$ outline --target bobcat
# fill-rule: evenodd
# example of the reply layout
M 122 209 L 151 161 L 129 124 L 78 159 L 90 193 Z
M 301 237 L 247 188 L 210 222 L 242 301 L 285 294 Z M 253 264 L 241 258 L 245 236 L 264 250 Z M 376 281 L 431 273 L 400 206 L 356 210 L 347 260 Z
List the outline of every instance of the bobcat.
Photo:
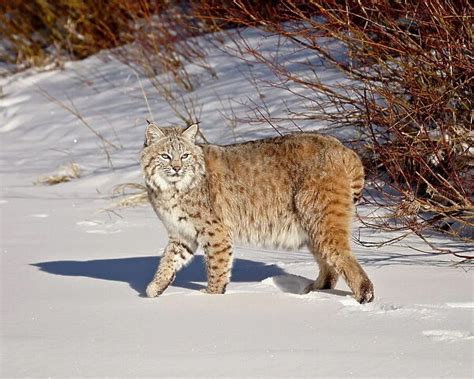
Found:
M 156 298 L 173 282 L 177 271 L 192 259 L 199 244 L 204 249 L 208 278 L 207 294 L 223 294 L 230 280 L 232 261 L 232 243 L 236 240 L 258 245 L 295 249 L 307 246 L 319 265 L 319 276 L 305 291 L 334 288 L 340 275 L 344 278 L 359 303 L 371 302 L 374 298 L 373 286 L 367 275 L 351 253 L 350 242 L 350 226 L 354 208 L 354 200 L 360 196 L 364 183 L 364 171 L 360 160 L 355 152 L 345 147 L 334 138 L 313 133 L 302 133 L 226 146 L 195 143 L 198 126 L 194 124 L 186 129 L 175 127 L 163 128 L 151 123 L 147 128 L 141 162 L 150 202 L 169 233 L 169 242 L 164 251 L 157 271 L 146 290 L 147 296 Z

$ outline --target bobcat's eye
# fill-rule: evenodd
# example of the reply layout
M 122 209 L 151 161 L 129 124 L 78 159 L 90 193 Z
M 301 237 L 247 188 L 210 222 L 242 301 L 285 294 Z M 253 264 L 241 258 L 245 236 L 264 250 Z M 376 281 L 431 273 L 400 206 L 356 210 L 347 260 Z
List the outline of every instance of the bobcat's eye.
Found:
M 181 159 L 185 160 L 185 159 L 189 158 L 190 154 L 186 153 L 182 155 L 181 158 Z
M 165 154 L 161 154 L 161 157 L 166 160 L 171 160 L 171 156 L 169 154 L 163 153 Z

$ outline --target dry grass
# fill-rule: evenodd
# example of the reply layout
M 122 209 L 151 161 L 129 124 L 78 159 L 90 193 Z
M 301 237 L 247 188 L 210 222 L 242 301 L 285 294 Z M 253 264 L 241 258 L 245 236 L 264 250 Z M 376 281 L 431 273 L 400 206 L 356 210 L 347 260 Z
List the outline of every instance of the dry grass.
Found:
M 55 185 L 71 181 L 71 180 L 80 178 L 82 175 L 82 170 L 79 165 L 75 163 L 70 164 L 65 166 L 61 166 L 58 170 L 58 172 L 54 174 L 42 176 L 38 178 L 35 184 L 50 185 Z
M 134 207 L 146 204 L 148 204 L 148 197 L 147 190 L 145 186 L 137 183 L 125 183 L 117 185 L 113 188 L 113 194 L 121 199 L 113 203 L 112 208 L 123 208 Z M 136 191 L 132 193 L 128 193 L 128 190 L 133 190 Z
M 169 5 L 164 2 L 158 2 L 150 0 L 112 0 L 106 1 L 84 0 L 11 0 L 0 2 L 0 34 L 5 43 L 6 51 L 0 58 L 11 63 L 17 64 L 19 68 L 42 65 L 67 59 L 82 59 L 101 50 L 115 47 L 131 41 L 131 36 L 136 25 L 135 21 L 152 14 L 159 13 Z

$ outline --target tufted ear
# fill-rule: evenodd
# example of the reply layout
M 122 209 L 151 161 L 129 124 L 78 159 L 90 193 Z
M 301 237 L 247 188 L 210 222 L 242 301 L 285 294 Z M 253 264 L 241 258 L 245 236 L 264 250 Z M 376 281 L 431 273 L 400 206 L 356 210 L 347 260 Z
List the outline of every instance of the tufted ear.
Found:
M 157 141 L 159 139 L 165 136 L 165 132 L 155 124 L 151 123 L 150 122 L 146 129 L 145 138 L 145 144 L 144 142 L 145 147 L 146 147 Z
M 198 132 L 199 131 L 198 124 L 193 124 L 190 126 L 182 132 L 182 136 L 191 141 L 194 142 Z

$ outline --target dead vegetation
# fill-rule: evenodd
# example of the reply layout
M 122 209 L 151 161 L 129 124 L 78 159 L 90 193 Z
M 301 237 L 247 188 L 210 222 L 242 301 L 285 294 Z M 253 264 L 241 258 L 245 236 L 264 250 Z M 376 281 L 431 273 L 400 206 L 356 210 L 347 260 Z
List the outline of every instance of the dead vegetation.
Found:
M 115 198 L 120 198 L 112 204 L 112 208 L 122 208 L 135 207 L 141 205 L 148 204 L 148 195 L 147 190 L 145 186 L 137 183 L 124 183 L 118 185 L 114 187 L 112 192 Z M 130 193 L 131 189 L 133 191 Z
M 324 68 L 342 72 L 347 80 L 336 87 L 327 85 L 318 78 L 316 65 L 311 68 L 309 62 L 304 74 L 281 61 L 278 50 L 268 55 L 254 48 L 243 39 L 235 40 L 241 59 L 252 59 L 271 68 L 279 79 L 269 84 L 275 87 L 288 89 L 289 95 L 298 97 L 307 104 L 305 112 L 289 110 L 289 120 L 324 120 L 331 125 L 357 128 L 360 134 L 359 145 L 372 186 L 364 200 L 385 210 L 384 215 L 362 220 L 369 226 L 387 230 L 410 231 L 424 238 L 425 233 L 434 231 L 473 243 L 474 232 L 474 155 L 472 122 L 474 69 L 472 29 L 473 9 L 467 1 L 437 0 L 425 3 L 406 1 L 277 1 L 263 5 L 249 1 L 237 0 L 230 3 L 222 1 L 204 2 L 199 9 L 200 15 L 221 29 L 231 25 L 258 27 L 293 43 L 296 50 L 304 50 L 322 59 Z M 292 90 L 292 86 L 306 89 L 303 95 Z M 341 48 L 335 49 L 331 41 L 337 41 Z M 272 122 L 268 116 L 263 121 Z
M 79 0 L 34 0 L 28 1 L 18 0 L 0 1 L 0 30 L 6 51 L 0 58 L 5 61 L 16 64 L 18 68 L 23 68 L 47 64 L 52 62 L 59 63 L 63 60 L 82 59 L 101 50 L 115 47 L 130 42 L 129 33 L 135 26 L 133 20 L 140 17 L 149 12 L 159 12 L 163 6 L 160 2 L 148 1 L 113 0 L 109 1 Z
M 56 185 L 62 183 L 68 182 L 74 179 L 79 179 L 82 175 L 82 170 L 77 163 L 72 163 L 68 165 L 62 166 L 58 169 L 56 173 L 49 175 L 45 175 L 38 178 L 35 184 L 50 185 Z

